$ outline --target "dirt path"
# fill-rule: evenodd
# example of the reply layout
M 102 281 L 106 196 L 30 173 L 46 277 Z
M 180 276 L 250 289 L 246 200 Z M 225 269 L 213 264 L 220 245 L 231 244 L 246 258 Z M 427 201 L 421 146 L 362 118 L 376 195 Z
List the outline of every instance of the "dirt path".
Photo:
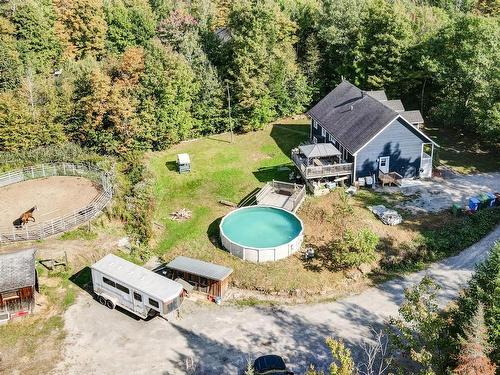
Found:
M 302 374 L 310 362 L 324 367 L 330 358 L 323 342 L 326 336 L 332 335 L 344 338 L 348 344 L 355 345 L 371 337 L 371 327 L 379 327 L 386 318 L 397 313 L 398 304 L 403 300 L 403 289 L 418 282 L 426 273 L 435 278 L 441 285 L 440 302 L 444 304 L 456 295 L 461 286 L 469 279 L 476 263 L 482 261 L 495 241 L 500 239 L 500 226 L 478 243 L 465 250 L 458 255 L 435 264 L 426 271 L 388 282 L 359 294 L 331 303 L 291 306 L 279 308 L 250 308 L 214 307 L 198 309 L 179 320 L 170 323 L 158 318 L 148 322 L 137 320 L 117 311 L 111 311 L 95 302 L 88 294 L 82 294 L 66 314 L 65 321 L 67 336 L 64 356 L 65 360 L 56 367 L 55 374 L 120 374 L 124 372 L 138 374 L 186 374 L 186 364 L 193 359 L 198 364 L 196 370 L 188 373 L 203 374 L 237 374 L 245 365 L 248 359 L 266 353 L 282 354 L 296 373 Z

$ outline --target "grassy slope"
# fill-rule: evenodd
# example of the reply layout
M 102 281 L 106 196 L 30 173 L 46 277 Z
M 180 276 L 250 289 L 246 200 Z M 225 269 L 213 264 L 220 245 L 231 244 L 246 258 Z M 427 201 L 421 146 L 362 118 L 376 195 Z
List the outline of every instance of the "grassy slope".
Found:
M 315 292 L 326 290 L 342 292 L 347 286 L 343 272 L 332 272 L 322 264 L 305 264 L 298 254 L 274 263 L 258 264 L 244 262 L 222 250 L 218 244 L 218 227 L 220 219 L 231 210 L 217 202 L 221 199 L 229 200 L 237 203 L 254 190 L 273 178 L 287 180 L 289 171 L 278 171 L 279 166 L 290 165 L 289 150 L 308 138 L 308 127 L 301 122 L 273 125 L 259 132 L 235 136 L 233 144 L 228 143 L 229 135 L 224 135 L 181 144 L 167 151 L 149 155 L 149 165 L 156 177 L 155 194 L 157 203 L 155 221 L 165 227 L 164 231 L 157 233 L 156 251 L 167 261 L 181 254 L 229 266 L 234 269 L 233 282 L 239 287 L 269 291 L 291 291 L 299 289 Z M 309 197 L 299 214 L 305 223 L 306 242 L 321 251 L 328 252 L 328 242 L 340 235 L 346 227 L 355 230 L 368 227 L 384 238 L 384 243 L 394 245 L 402 241 L 410 241 L 415 238 L 426 219 L 422 217 L 405 225 L 394 227 L 386 227 L 364 208 L 373 194 L 367 193 L 352 201 L 353 211 L 347 214 L 341 206 L 337 194 L 319 198 Z M 192 173 L 180 175 L 175 171 L 176 153 L 189 152 L 192 160 Z M 193 218 L 183 222 L 175 222 L 169 219 L 169 213 L 182 208 L 193 210 Z M 384 197 L 373 197 L 379 201 L 387 203 Z
M 460 173 L 468 174 L 471 173 L 485 173 L 489 172 L 500 171 L 500 151 L 499 147 L 491 147 L 481 146 L 470 136 L 459 134 L 452 130 L 435 128 L 425 128 L 425 132 L 435 140 L 441 147 L 435 150 L 441 163 L 451 168 Z
M 278 171 L 279 166 L 290 165 L 289 153 L 291 148 L 308 138 L 308 125 L 299 122 L 294 124 L 269 126 L 264 131 L 235 136 L 234 143 L 228 143 L 229 135 L 223 135 L 180 144 L 167 151 L 150 155 L 150 165 L 157 178 L 155 192 L 157 203 L 155 220 L 165 226 L 165 230 L 158 240 L 157 252 L 165 256 L 167 260 L 181 254 L 228 265 L 235 269 L 235 279 L 240 287 L 260 287 L 267 289 L 289 290 L 299 287 L 300 279 L 296 283 L 290 280 L 291 276 L 301 271 L 301 262 L 293 257 L 279 262 L 263 265 L 258 265 L 242 261 L 233 257 L 213 244 L 218 242 L 218 227 L 220 219 L 231 210 L 217 202 L 221 199 L 229 200 L 237 203 L 265 182 L 274 178 L 287 180 L 289 171 Z M 175 155 L 184 151 L 191 155 L 192 163 L 192 173 L 180 175 L 175 172 Z M 175 222 L 169 219 L 169 213 L 184 207 L 193 211 L 193 218 L 184 222 Z

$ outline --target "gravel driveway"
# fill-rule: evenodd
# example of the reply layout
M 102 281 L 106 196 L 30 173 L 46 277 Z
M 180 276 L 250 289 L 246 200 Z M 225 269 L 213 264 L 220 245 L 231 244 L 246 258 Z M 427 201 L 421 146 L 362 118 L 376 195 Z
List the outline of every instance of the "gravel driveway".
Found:
M 397 313 L 397 306 L 402 301 L 404 288 L 415 284 L 427 273 L 441 284 L 440 302 L 444 304 L 456 295 L 458 290 L 470 277 L 475 264 L 483 260 L 494 242 L 500 238 L 500 226 L 478 243 L 465 250 L 458 255 L 435 264 L 426 271 L 388 282 L 359 294 L 331 303 L 288 306 L 277 308 L 240 308 L 211 306 L 198 310 L 170 323 L 158 318 L 148 321 L 136 320 L 118 311 L 111 311 L 95 302 L 88 294 L 82 293 L 75 304 L 66 311 L 65 326 L 68 334 L 65 342 L 64 359 L 57 367 L 55 374 L 166 374 L 170 375 L 191 373 L 200 374 L 238 374 L 249 359 L 265 353 L 274 353 L 283 355 L 297 375 L 303 373 L 310 362 L 322 366 L 328 363 L 329 357 L 324 344 L 324 337 L 331 335 L 344 338 L 349 345 L 356 345 L 371 338 L 371 327 L 379 327 L 386 318 Z M 196 371 L 186 371 L 186 363 L 190 363 L 193 357 L 197 365 Z
M 425 181 L 415 180 L 416 185 L 411 187 L 401 188 L 401 192 L 408 195 L 417 194 L 418 197 L 401 205 L 401 208 L 407 209 L 416 213 L 421 212 L 435 212 L 450 208 L 454 202 L 463 205 L 467 204 L 467 199 L 480 193 L 491 192 L 500 192 L 500 172 L 494 173 L 488 173 L 468 175 L 457 175 L 444 179 L 436 178 L 432 180 Z M 400 188 L 387 187 L 381 190 L 390 191 L 396 191 Z

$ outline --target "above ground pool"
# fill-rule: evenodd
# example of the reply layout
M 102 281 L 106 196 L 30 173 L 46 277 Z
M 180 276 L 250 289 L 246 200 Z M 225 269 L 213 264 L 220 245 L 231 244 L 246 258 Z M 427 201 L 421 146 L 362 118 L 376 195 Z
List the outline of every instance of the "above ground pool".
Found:
M 296 251 L 299 250 L 303 239 L 303 225 L 301 221 L 295 214 L 280 208 L 264 206 L 252 206 L 238 209 L 230 213 L 224 217 L 220 225 L 221 240 L 224 247 L 234 255 L 239 257 L 245 260 L 257 262 L 272 261 L 284 258 Z

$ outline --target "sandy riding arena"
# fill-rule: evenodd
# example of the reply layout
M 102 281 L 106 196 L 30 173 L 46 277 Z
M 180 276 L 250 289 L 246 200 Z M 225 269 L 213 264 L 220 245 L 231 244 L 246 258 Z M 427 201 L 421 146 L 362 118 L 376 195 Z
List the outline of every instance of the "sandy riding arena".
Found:
M 0 228 L 6 228 L 13 227 L 13 222 L 21 216 L 26 211 L 36 205 L 38 209 L 32 213 L 37 223 L 47 222 L 53 219 L 70 214 L 88 205 L 91 200 L 99 194 L 98 187 L 90 180 L 82 177 L 54 176 L 52 177 L 42 178 L 20 182 L 0 188 Z M 32 221 L 27 225 L 33 225 Z

